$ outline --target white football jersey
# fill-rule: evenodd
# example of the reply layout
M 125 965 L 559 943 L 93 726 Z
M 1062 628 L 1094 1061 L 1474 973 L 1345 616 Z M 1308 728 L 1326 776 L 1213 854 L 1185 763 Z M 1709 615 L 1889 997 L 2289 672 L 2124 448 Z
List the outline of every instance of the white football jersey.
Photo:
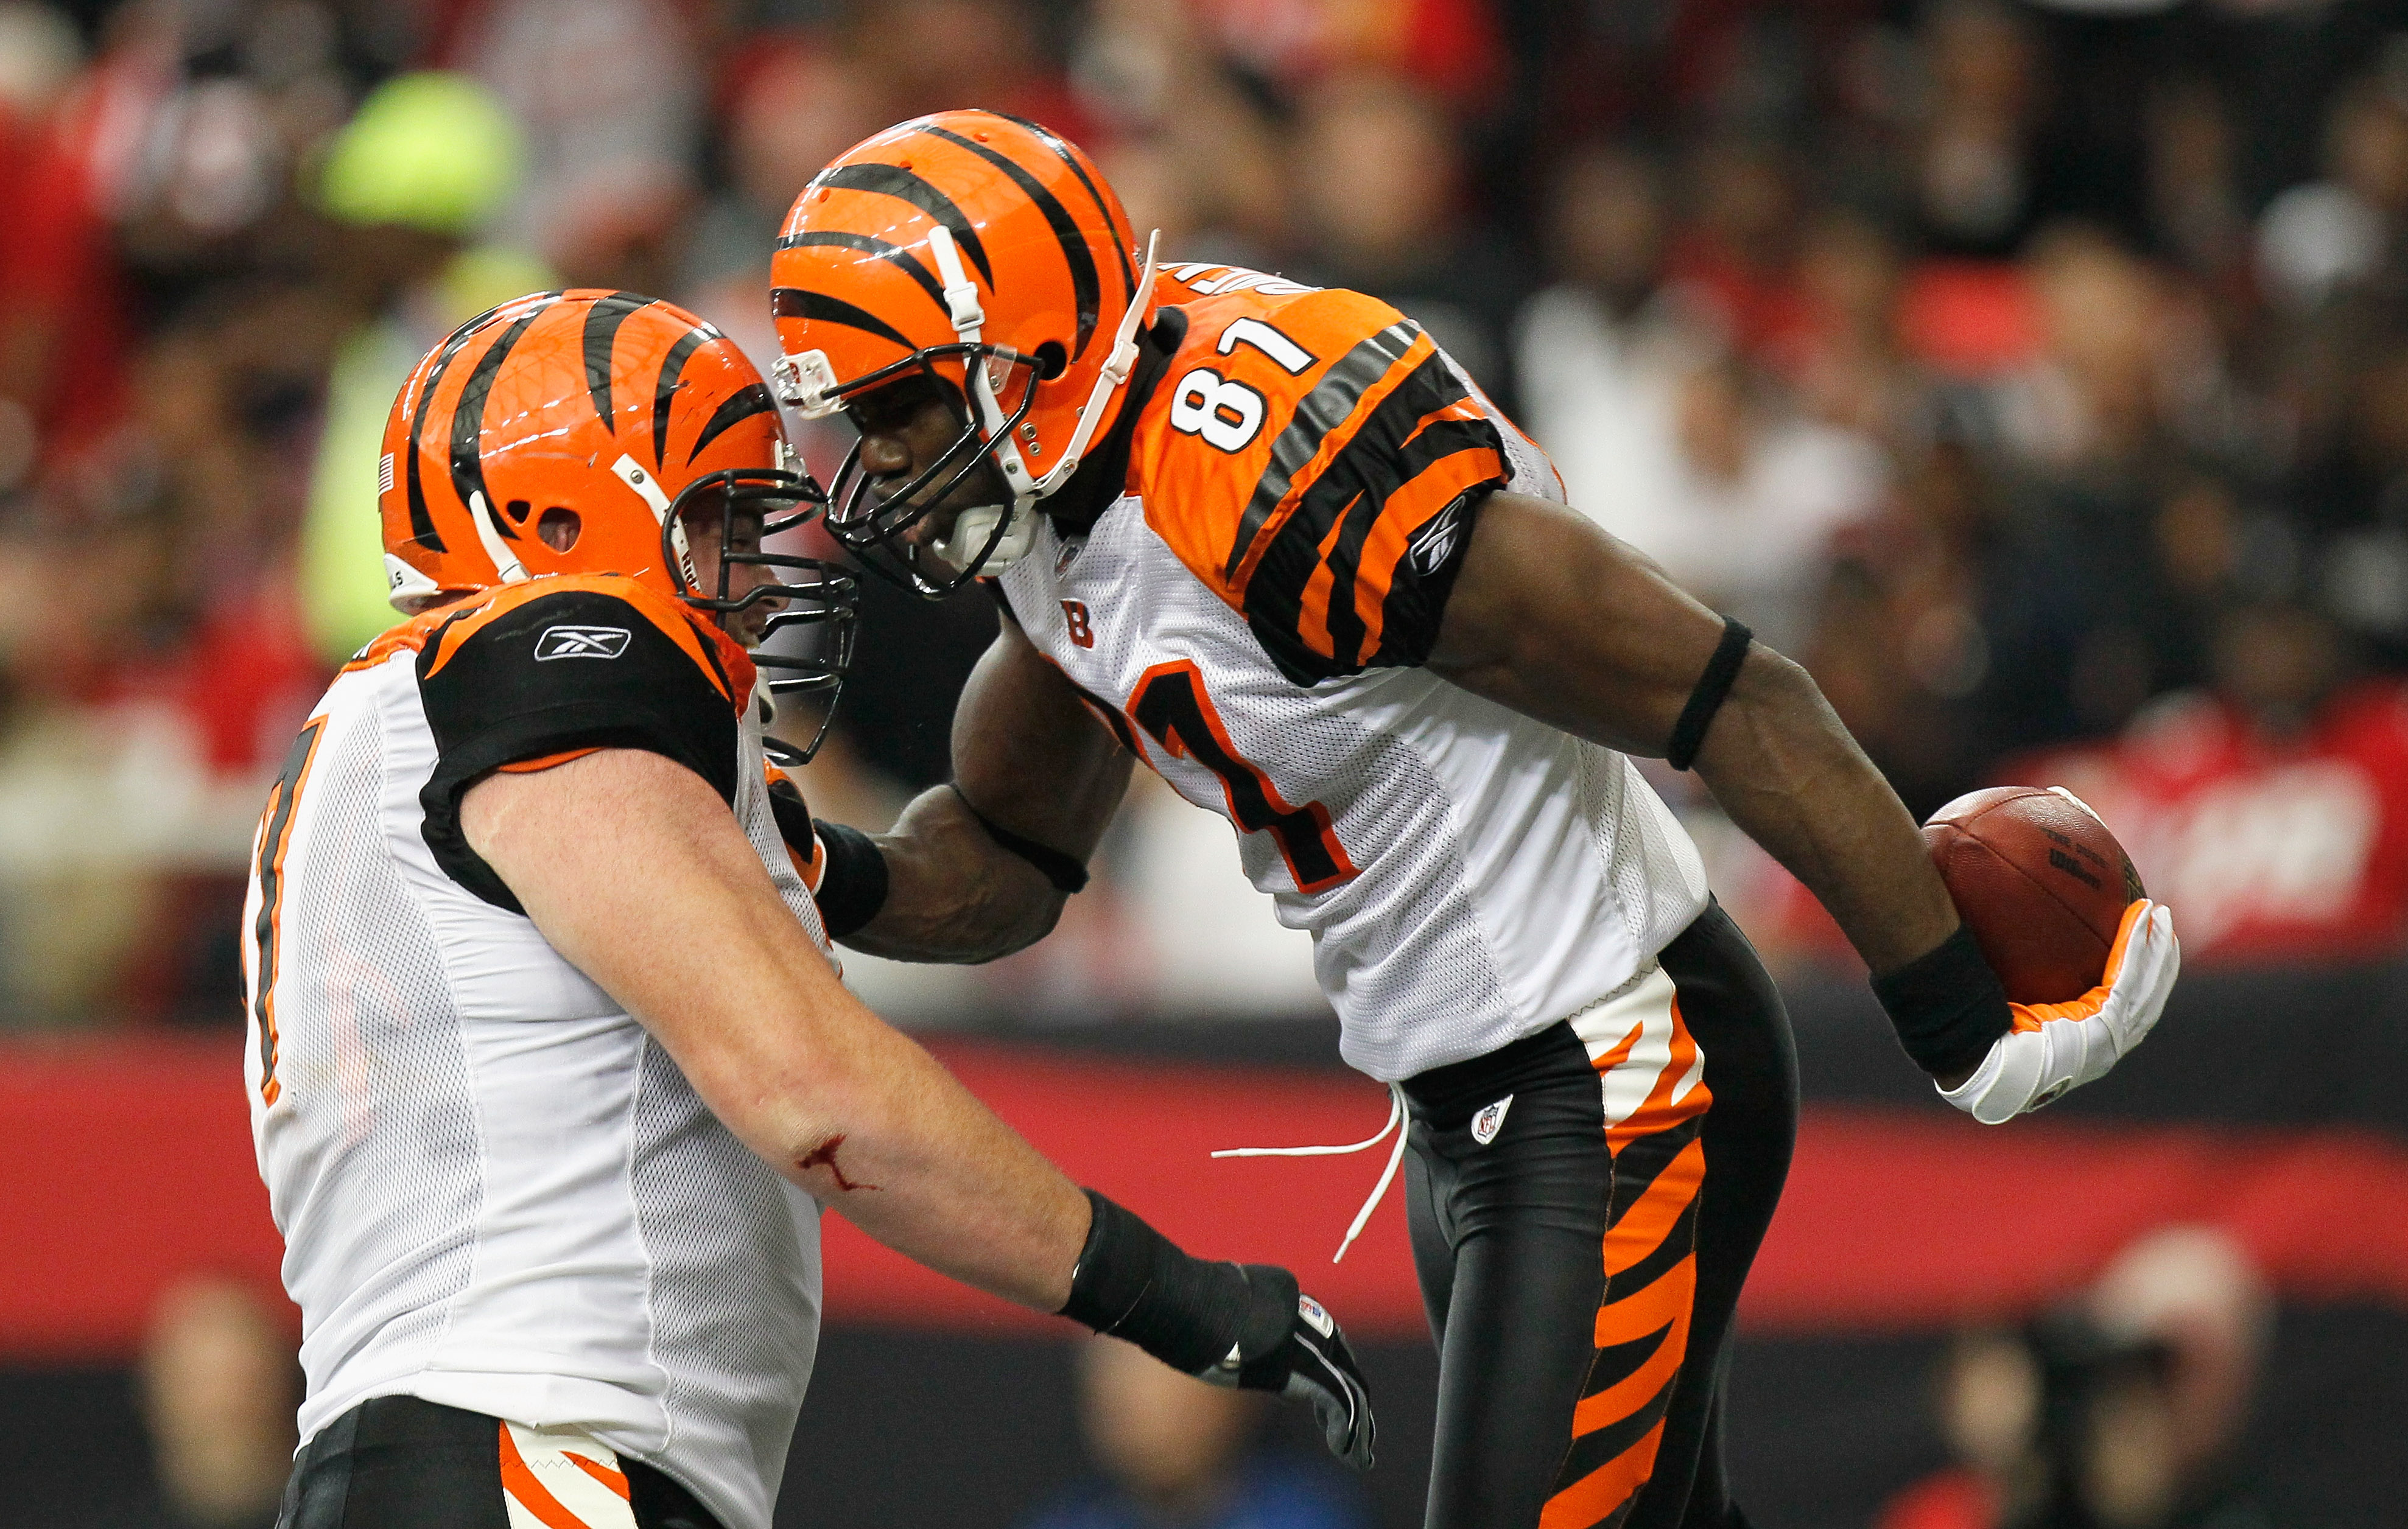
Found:
M 544 1429 L 575 1428 L 676 1477 L 733 1529 L 767 1529 L 816 1344 L 820 1308 L 818 1205 L 736 1140 L 638 1022 L 552 949 L 457 832 L 457 794 L 490 769 L 532 767 L 600 746 L 649 747 L 695 769 L 727 798 L 794 914 L 825 948 L 807 874 L 779 831 L 742 651 L 669 600 L 626 579 L 538 579 L 397 627 L 346 666 L 300 734 L 263 819 L 245 918 L 250 1106 L 261 1169 L 286 1247 L 283 1281 L 304 1314 L 302 1439 L 370 1396 L 404 1393 Z
M 1707 905 L 1705 872 L 1686 833 L 1627 758 L 1473 695 L 1417 665 L 1428 654 L 1484 491 L 1499 486 L 1561 502 L 1562 487 L 1545 458 L 1408 319 L 1361 293 L 1309 289 L 1230 267 L 1189 265 L 1163 273 L 1163 300 L 1185 323 L 1130 436 L 1125 491 L 1083 527 L 1045 516 L 1034 550 L 996 579 L 1012 617 L 1131 749 L 1187 799 L 1232 820 L 1246 871 L 1287 924 L 1314 935 L 1318 979 L 1341 1020 L 1346 1060 L 1388 1081 L 1494 1050 L 1626 987 Z

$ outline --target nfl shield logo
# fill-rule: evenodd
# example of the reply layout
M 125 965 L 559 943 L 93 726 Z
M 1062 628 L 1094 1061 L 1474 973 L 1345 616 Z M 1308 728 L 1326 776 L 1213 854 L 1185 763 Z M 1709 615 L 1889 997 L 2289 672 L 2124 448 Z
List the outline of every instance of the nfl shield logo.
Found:
M 1501 1128 L 1513 1096 L 1510 1094 L 1480 1109 L 1471 1122 L 1471 1134 L 1476 1143 L 1484 1147 L 1493 1142 Z

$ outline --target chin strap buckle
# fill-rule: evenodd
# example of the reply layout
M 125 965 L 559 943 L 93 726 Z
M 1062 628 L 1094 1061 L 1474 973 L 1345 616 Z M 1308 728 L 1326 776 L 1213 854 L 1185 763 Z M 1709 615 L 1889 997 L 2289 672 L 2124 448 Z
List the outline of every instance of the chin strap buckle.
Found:
M 975 284 L 968 277 L 951 230 L 940 222 L 930 230 L 929 242 L 944 284 L 941 290 L 954 332 L 964 343 L 977 344 L 984 319 Z

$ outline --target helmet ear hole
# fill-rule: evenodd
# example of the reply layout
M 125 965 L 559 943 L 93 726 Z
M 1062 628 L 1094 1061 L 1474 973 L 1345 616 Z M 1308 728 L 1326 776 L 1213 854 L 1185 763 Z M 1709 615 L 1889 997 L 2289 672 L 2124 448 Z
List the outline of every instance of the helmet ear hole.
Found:
M 575 510 L 564 507 L 554 506 L 545 509 L 538 521 L 537 531 L 539 538 L 552 552 L 565 554 L 574 547 L 581 533 L 581 519 Z
M 1040 344 L 1032 353 L 1038 364 L 1037 374 L 1039 380 L 1050 380 L 1061 375 L 1068 365 L 1068 353 L 1066 348 L 1057 341 L 1049 340 Z

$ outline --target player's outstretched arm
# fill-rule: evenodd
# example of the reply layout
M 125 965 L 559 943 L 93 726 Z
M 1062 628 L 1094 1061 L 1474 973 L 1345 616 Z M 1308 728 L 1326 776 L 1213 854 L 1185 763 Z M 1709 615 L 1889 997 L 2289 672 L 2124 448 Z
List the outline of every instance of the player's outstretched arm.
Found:
M 1070 682 L 1009 620 L 970 677 L 958 705 L 953 734 L 953 783 L 935 788 L 911 802 L 891 830 L 872 841 L 884 862 L 888 891 L 878 914 L 840 938 L 846 945 L 875 954 L 906 961 L 968 963 L 989 961 L 1025 947 L 1050 932 L 1125 792 L 1133 759 L 1079 698 Z
M 1725 635 L 1724 621 L 1674 585 L 1650 560 L 1576 513 L 1537 498 L 1498 492 L 1484 505 L 1428 665 L 1470 691 L 1623 752 L 1662 757 Z M 1696 751 L 1693 766 L 1734 821 L 1818 896 L 1876 974 L 1895 974 L 1935 953 L 1960 927 L 1956 909 L 1926 852 L 1915 822 L 1799 664 L 1758 643 L 1748 648 Z M 1953 1044 L 1917 1057 L 1943 1079 L 1961 1080 L 2008 1020 L 1993 978 L 1986 992 L 1964 995 L 1979 1021 L 1954 1026 Z
M 491 775 L 463 794 L 459 817 L 467 842 L 509 888 L 549 943 L 624 1006 L 667 1050 L 715 1115 L 768 1164 L 885 1244 L 942 1273 L 1021 1304 L 1119 1334 L 1191 1374 L 1311 1400 L 1335 1453 L 1368 1465 L 1373 1425 L 1359 1375 L 1335 1325 L 1284 1269 L 1195 1260 L 1112 1201 L 1075 1186 L 919 1047 L 854 1000 L 793 917 L 725 805 L 697 775 L 656 753 L 613 748 L 537 773 Z

